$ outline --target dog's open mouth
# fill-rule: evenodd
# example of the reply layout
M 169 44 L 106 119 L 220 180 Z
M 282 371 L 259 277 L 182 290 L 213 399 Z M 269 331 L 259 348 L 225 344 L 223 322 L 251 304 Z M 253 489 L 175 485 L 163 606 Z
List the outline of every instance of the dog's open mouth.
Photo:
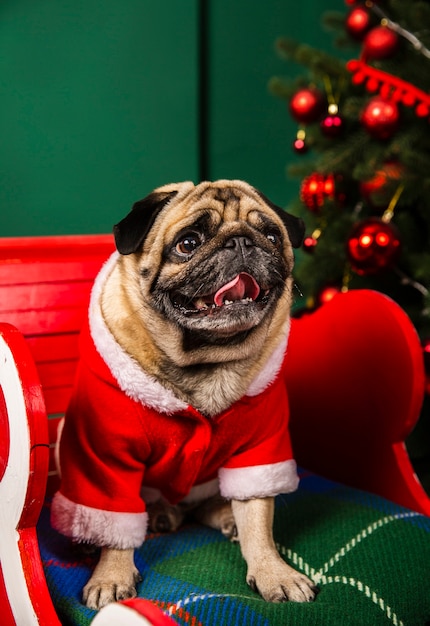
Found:
M 244 272 L 242 272 L 233 279 L 218 289 L 215 293 L 206 295 L 200 295 L 191 299 L 184 295 L 177 292 L 173 295 L 172 300 L 174 306 L 180 308 L 184 314 L 195 314 L 213 312 L 227 306 L 238 304 L 245 305 L 252 303 L 259 303 L 263 304 L 267 303 L 270 289 L 261 288 L 252 276 Z

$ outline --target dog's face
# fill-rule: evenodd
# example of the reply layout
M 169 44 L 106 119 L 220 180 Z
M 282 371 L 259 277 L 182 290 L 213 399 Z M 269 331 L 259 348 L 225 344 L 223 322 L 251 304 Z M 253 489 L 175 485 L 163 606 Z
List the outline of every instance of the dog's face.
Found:
M 133 206 L 132 210 L 114 229 L 116 244 L 120 254 L 133 256 L 134 267 L 138 267 L 141 298 L 151 307 L 153 315 L 165 323 L 159 332 L 165 332 L 167 322 L 175 335 L 180 334 L 182 338 L 182 348 L 189 352 L 209 346 L 239 346 L 250 341 L 250 337 L 257 331 L 261 332 L 269 326 L 275 315 L 288 315 L 291 293 L 293 258 L 292 247 L 300 245 L 304 229 L 303 222 L 273 205 L 255 189 L 241 181 L 219 181 L 214 183 L 183 183 L 160 188 Z

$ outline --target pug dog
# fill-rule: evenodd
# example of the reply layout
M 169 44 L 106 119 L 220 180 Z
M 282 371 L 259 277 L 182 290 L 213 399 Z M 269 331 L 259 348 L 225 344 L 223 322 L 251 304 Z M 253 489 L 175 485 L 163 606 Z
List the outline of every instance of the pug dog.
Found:
M 85 605 L 96 610 L 110 602 L 135 596 L 139 574 L 134 564 L 133 551 L 143 543 L 148 528 L 175 530 L 186 511 L 192 511 L 196 518 L 238 541 L 247 566 L 247 583 L 268 602 L 313 601 L 318 590 L 309 578 L 290 567 L 277 553 L 272 532 L 275 495 L 294 491 L 299 484 L 288 431 L 288 403 L 283 367 L 288 339 L 293 282 L 293 248 L 302 244 L 304 222 L 272 204 L 264 195 L 245 182 L 222 180 L 197 184 L 186 182 L 160 187 L 132 206 L 132 211 L 113 228 L 117 250 L 102 268 L 93 285 L 87 325 L 82 331 L 80 359 L 76 382 L 59 444 L 62 483 L 52 502 L 52 525 L 73 540 L 101 547 L 100 559 L 82 593 Z

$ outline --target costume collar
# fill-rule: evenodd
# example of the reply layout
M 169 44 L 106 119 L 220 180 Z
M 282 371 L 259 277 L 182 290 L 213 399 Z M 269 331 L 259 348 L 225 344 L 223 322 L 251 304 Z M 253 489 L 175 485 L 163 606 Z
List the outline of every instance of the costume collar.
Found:
M 129 355 L 117 342 L 108 328 L 102 316 L 100 301 L 103 285 L 112 271 L 119 257 L 119 252 L 114 252 L 101 269 L 95 280 L 91 295 L 89 311 L 89 323 L 91 336 L 98 352 L 107 365 L 110 371 L 120 387 L 128 397 L 146 406 L 164 413 L 170 414 L 187 408 L 188 404 L 175 396 L 173 392 L 161 385 L 156 379 L 145 372 L 134 358 Z M 288 321 L 283 339 L 278 345 L 263 368 L 251 383 L 246 394 L 248 396 L 255 396 L 263 392 L 275 379 L 281 368 L 287 344 L 290 325 Z

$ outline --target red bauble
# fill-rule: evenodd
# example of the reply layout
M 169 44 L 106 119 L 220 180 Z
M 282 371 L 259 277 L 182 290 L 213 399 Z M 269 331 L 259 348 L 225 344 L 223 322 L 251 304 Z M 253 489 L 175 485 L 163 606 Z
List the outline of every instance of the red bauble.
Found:
M 343 128 L 343 121 L 341 117 L 337 114 L 328 114 L 320 123 L 321 130 L 324 135 L 328 137 L 333 137 L 338 136 L 342 132 Z
M 385 222 L 381 219 L 373 217 L 359 222 L 354 227 L 349 237 L 347 244 L 347 253 L 352 268 L 358 275 L 366 275 L 375 274 L 385 269 L 392 267 L 399 255 L 401 246 L 399 234 L 397 228 L 390 223 Z
M 430 395 L 430 338 L 426 338 L 422 340 L 422 344 L 424 361 L 426 377 L 426 393 Z
M 293 149 L 296 153 L 301 154 L 305 154 L 308 150 L 308 148 L 306 144 L 304 139 L 300 138 L 296 138 L 293 143 Z
M 323 111 L 325 103 L 325 99 L 321 91 L 314 87 L 302 88 L 294 94 L 291 99 L 289 104 L 290 112 L 294 119 L 301 124 L 305 124 L 315 122 L 321 115 Z
M 428 375 L 430 376 L 430 337 L 422 340 L 422 344 L 424 360 L 425 368 Z
M 320 306 L 328 302 L 342 290 L 336 285 L 326 285 L 319 293 L 317 297 L 317 302 Z
M 399 43 L 399 37 L 395 32 L 386 26 L 377 26 L 369 31 L 365 37 L 363 45 L 363 50 L 365 58 L 378 59 L 384 59 L 393 55 L 397 50 Z
M 352 9 L 348 14 L 345 20 L 345 27 L 348 33 L 353 39 L 362 40 L 370 28 L 372 21 L 370 13 L 364 7 L 359 6 Z
M 314 237 L 310 235 L 304 238 L 302 246 L 304 250 L 305 251 L 309 253 L 313 253 L 317 245 L 318 241 L 315 237 Z
M 404 173 L 404 167 L 399 163 L 395 161 L 390 161 L 385 163 L 381 169 L 377 170 L 371 178 L 360 183 L 360 193 L 366 201 L 374 206 L 379 206 L 386 205 L 392 196 L 395 188 L 398 184 Z
M 384 99 L 379 96 L 374 96 L 367 104 L 361 114 L 360 121 L 369 133 L 373 136 L 379 139 L 387 139 L 392 136 L 397 129 L 399 122 L 399 109 L 394 101 Z
M 333 174 L 325 175 L 315 172 L 304 179 L 301 186 L 300 193 L 300 199 L 310 211 L 318 211 L 323 205 L 326 199 L 333 199 L 335 196 L 335 178 Z

